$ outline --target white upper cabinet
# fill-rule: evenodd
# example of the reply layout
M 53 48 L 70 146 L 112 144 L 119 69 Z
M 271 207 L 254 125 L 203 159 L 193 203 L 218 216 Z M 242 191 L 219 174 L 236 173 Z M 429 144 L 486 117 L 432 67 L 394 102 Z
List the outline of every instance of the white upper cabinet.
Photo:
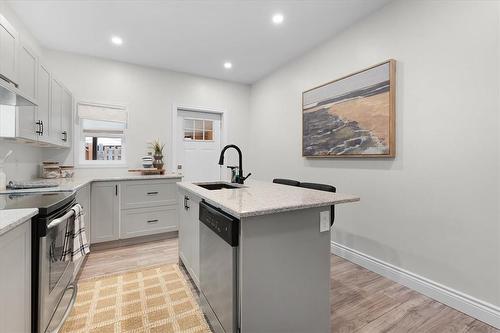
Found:
M 20 142 L 38 142 L 40 146 L 47 146 L 70 147 L 72 139 L 73 115 L 73 94 L 64 87 L 63 83 L 53 78 L 52 74 L 42 62 L 38 54 L 28 46 L 23 37 L 19 35 L 11 24 L 0 13 L 0 94 L 2 98 L 0 104 L 0 138 L 15 139 Z
M 46 143 L 51 143 L 51 128 L 50 124 L 51 104 L 51 75 L 47 68 L 43 65 L 41 63 L 38 67 L 37 83 L 37 95 L 38 99 L 37 116 L 36 126 L 37 126 L 38 141 Z
M 36 107 L 32 106 L 19 106 L 14 108 L 16 109 L 17 117 L 16 115 L 17 121 L 16 137 L 19 139 L 23 139 L 29 142 L 36 141 L 38 136 L 36 122 Z
M 62 140 L 64 146 L 69 146 L 71 141 L 72 127 L 73 102 L 73 97 L 71 93 L 67 89 L 63 87 L 62 92 L 62 113 L 61 120 Z
M 61 125 L 62 123 L 62 97 L 63 87 L 57 80 L 53 79 L 51 81 L 51 101 L 50 124 L 50 138 L 51 143 L 58 145 L 63 145 L 63 137 Z
M 38 62 L 38 58 L 32 50 L 22 43 L 21 42 L 19 50 L 18 82 L 20 91 L 24 96 L 29 98 L 36 101 L 37 95 L 37 82 Z
M 0 74 L 4 82 L 7 82 L 12 85 L 17 87 L 18 84 L 17 79 L 17 54 L 18 34 L 12 25 L 0 14 Z

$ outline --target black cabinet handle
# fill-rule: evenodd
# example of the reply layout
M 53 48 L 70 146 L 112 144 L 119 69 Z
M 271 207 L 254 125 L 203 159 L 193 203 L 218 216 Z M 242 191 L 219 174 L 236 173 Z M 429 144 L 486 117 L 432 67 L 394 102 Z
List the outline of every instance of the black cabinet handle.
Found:
M 115 185 L 115 196 L 119 195 L 118 194 L 118 185 Z
M 184 196 L 184 208 L 187 210 L 191 207 L 188 205 L 189 201 L 190 200 L 188 196 Z
M 155 191 L 153 192 L 147 192 L 147 195 L 156 195 L 160 192 Z
M 156 223 L 160 221 L 158 219 L 154 219 L 152 220 L 148 220 L 147 223 Z
M 44 126 L 43 121 L 40 120 L 41 126 L 41 135 L 45 134 L 44 133 Z
M 65 141 L 66 143 L 67 139 L 67 135 L 68 137 L 67 132 L 68 131 L 63 131 L 62 134 L 64 137 L 63 136 L 62 141 Z
M 43 133 L 42 121 L 41 120 L 37 120 L 35 124 L 39 127 L 38 128 L 35 132 L 36 134 L 40 135 L 44 134 Z

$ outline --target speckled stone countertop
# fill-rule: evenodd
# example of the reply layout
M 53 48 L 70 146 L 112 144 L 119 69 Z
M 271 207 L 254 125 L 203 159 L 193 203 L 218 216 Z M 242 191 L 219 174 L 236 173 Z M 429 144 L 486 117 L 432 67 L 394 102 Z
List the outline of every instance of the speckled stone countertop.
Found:
M 89 170 L 75 169 L 75 173 L 74 177 L 70 178 L 46 179 L 45 180 L 52 183 L 54 182 L 59 183 L 57 187 L 38 188 L 34 189 L 12 190 L 8 189 L 0 192 L 0 194 L 23 193 L 57 192 L 69 192 L 77 190 L 92 182 L 99 181 L 115 181 L 138 180 L 169 179 L 182 178 L 182 176 L 176 173 L 167 173 L 164 175 L 141 175 L 138 173 L 120 169 L 113 169 Z
M 249 180 L 243 186 L 239 185 L 237 189 L 208 190 L 189 182 L 183 182 L 177 183 L 180 188 L 206 200 L 207 202 L 220 208 L 233 216 L 241 218 L 270 214 L 316 207 L 328 206 L 359 201 L 359 197 L 348 194 L 334 193 L 308 189 L 253 180 Z
M 34 208 L 29 208 L 27 209 L 16 209 L 0 210 L 0 236 L 13 229 L 17 226 L 25 222 L 30 219 L 38 213 L 38 209 Z
M 137 173 L 128 172 L 126 169 L 110 169 L 88 170 L 76 169 L 74 178 L 47 179 L 46 181 L 59 183 L 57 187 L 42 188 L 18 190 L 10 190 L 0 191 L 0 201 L 2 194 L 25 193 L 63 192 L 70 192 L 75 191 L 92 182 L 99 181 L 116 181 L 139 180 L 170 179 L 182 179 L 181 175 L 174 173 L 168 173 L 164 175 L 154 175 L 144 176 Z M 0 235 L 12 229 L 38 213 L 38 209 L 35 207 L 26 209 L 8 209 L 4 210 L 0 209 Z

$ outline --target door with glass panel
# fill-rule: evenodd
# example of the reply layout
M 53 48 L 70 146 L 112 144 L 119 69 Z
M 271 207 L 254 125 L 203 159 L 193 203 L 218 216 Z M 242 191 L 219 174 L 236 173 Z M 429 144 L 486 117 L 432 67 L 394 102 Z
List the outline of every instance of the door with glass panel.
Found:
M 183 181 L 216 181 L 221 179 L 221 170 L 218 164 L 218 160 L 221 147 L 221 114 L 183 110 L 178 110 L 177 129 L 177 164 L 184 177 Z

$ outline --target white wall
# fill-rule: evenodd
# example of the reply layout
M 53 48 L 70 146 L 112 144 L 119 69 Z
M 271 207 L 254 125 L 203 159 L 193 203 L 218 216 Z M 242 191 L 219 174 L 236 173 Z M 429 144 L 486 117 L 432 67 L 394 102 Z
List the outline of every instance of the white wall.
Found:
M 250 114 L 251 144 L 248 170 L 257 178 L 267 180 L 277 177 L 295 178 L 300 180 L 334 184 L 340 192 L 358 194 L 361 198 L 361 203 L 338 207 L 337 219 L 332 237 L 334 241 L 487 302 L 500 306 L 499 193 L 499 61 L 498 38 L 498 10 L 496 2 L 458 1 L 399 1 L 390 4 L 316 49 L 252 86 Z M 393 159 L 306 159 L 301 157 L 301 93 L 310 88 L 390 58 L 397 59 L 397 157 Z
M 76 102 L 82 101 L 126 106 L 129 113 L 129 122 L 127 138 L 127 161 L 129 167 L 139 167 L 141 162 L 140 158 L 146 154 L 147 143 L 158 137 L 163 142 L 167 143 L 165 155 L 169 166 L 171 165 L 171 117 L 173 104 L 225 110 L 228 123 L 228 141 L 245 147 L 245 126 L 248 113 L 250 90 L 248 85 L 237 84 L 170 71 L 139 66 L 92 57 L 46 50 L 45 61 L 53 73 L 73 92 Z M 73 163 L 73 150 L 48 150 L 47 158 Z

